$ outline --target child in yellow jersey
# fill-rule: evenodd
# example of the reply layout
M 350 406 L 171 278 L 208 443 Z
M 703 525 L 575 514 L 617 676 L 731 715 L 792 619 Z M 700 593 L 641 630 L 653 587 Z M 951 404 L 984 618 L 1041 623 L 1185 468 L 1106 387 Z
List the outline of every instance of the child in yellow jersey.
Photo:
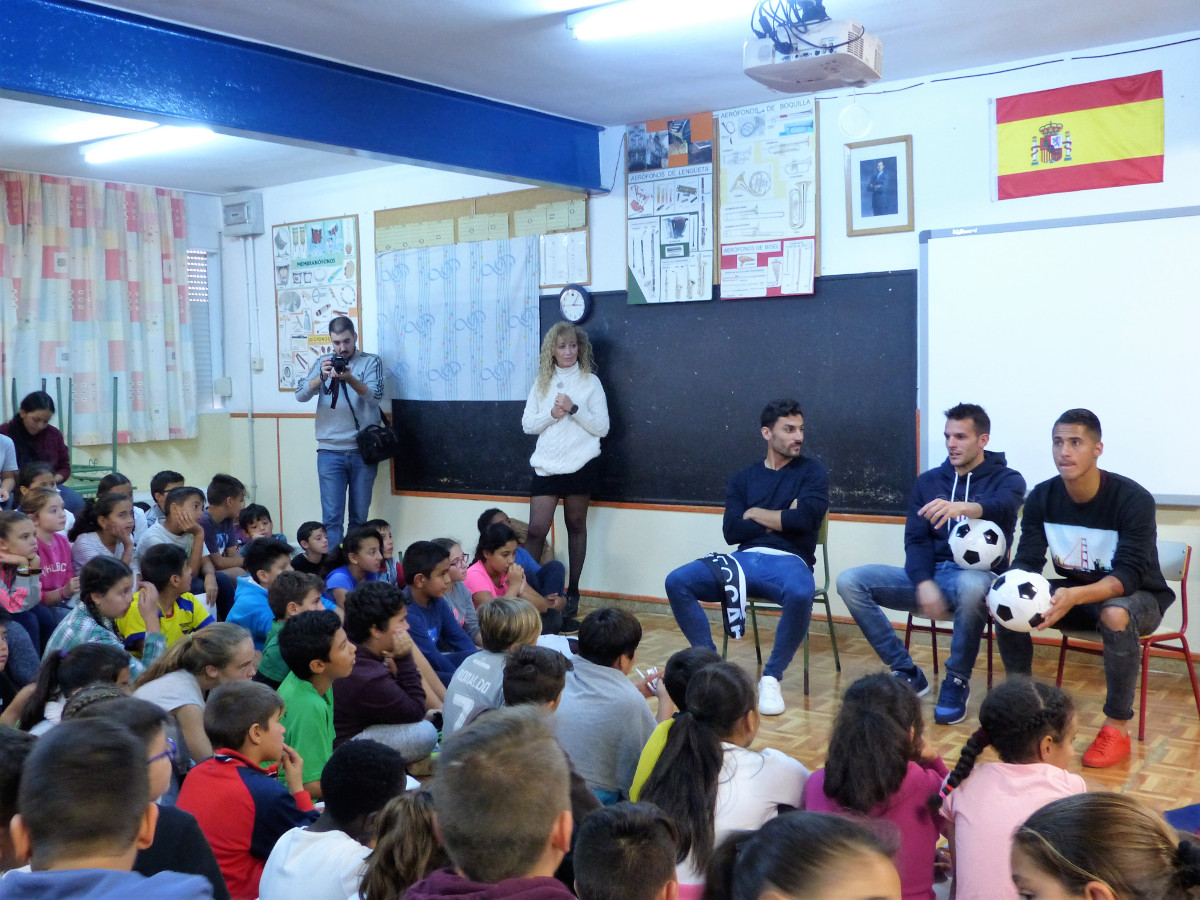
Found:
M 143 589 L 134 595 L 132 604 L 125 616 L 116 620 L 116 626 L 130 652 L 140 656 L 145 634 L 145 623 L 142 605 L 154 598 L 161 630 L 169 647 L 186 635 L 211 624 L 214 620 L 205 605 L 185 590 L 190 584 L 187 568 L 188 554 L 179 546 L 172 544 L 158 544 L 147 549 L 141 557 L 141 576 Z M 147 583 L 154 590 L 146 590 Z

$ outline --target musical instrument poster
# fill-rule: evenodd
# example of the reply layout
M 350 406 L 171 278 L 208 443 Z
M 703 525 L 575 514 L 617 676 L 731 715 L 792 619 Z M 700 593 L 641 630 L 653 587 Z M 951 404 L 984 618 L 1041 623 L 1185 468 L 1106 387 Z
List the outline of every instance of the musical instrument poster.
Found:
M 284 224 L 272 227 L 272 244 L 277 311 L 279 391 L 292 392 L 321 355 L 330 352 L 329 322 L 336 316 L 348 316 L 357 322 L 356 330 L 361 331 L 358 216 Z
M 714 270 L 714 168 L 712 160 L 713 114 L 703 113 L 685 117 L 641 123 L 627 127 L 627 288 L 629 304 L 711 300 Z
M 817 116 L 813 98 L 807 95 L 717 113 L 720 171 L 718 198 L 722 297 L 760 297 L 812 292 L 816 255 L 819 167 Z M 771 252 L 760 249 L 774 243 L 779 246 Z

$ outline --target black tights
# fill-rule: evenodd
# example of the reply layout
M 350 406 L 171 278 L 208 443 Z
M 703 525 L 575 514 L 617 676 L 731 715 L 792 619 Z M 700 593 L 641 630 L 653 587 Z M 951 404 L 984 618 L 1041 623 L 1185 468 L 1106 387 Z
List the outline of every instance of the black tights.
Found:
M 586 521 L 590 495 L 579 494 L 563 497 L 564 515 L 568 539 L 568 551 L 569 559 L 567 593 L 573 596 L 578 596 L 580 577 L 586 555 L 587 537 Z M 552 494 L 531 497 L 528 535 L 525 545 L 531 556 L 540 563 L 545 540 L 551 526 L 559 498 Z

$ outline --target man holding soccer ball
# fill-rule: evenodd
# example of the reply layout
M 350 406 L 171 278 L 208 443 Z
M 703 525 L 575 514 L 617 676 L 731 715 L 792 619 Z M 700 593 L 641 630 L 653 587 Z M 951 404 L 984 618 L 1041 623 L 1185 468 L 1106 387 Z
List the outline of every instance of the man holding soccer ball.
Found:
M 1107 720 L 1082 758 L 1083 765 L 1097 768 L 1111 766 L 1129 757 L 1131 750 L 1129 727 L 1140 664 L 1139 636 L 1152 633 L 1175 597 L 1162 576 L 1157 553 L 1155 503 L 1151 494 L 1131 479 L 1099 469 L 1098 460 L 1103 450 L 1100 420 L 1090 409 L 1070 409 L 1057 418 L 1052 431 L 1052 453 L 1059 475 L 1035 486 L 1025 503 L 1020 540 L 1012 568 L 1041 573 L 1048 548 L 1059 579 L 1051 580 L 1053 604 L 1038 628 L 1097 629 L 1102 640 L 1107 693 L 1104 711 Z M 1033 653 L 1031 635 L 1000 628 L 995 632 L 1007 674 L 1031 675 Z
M 996 572 L 1005 569 L 1007 553 L 996 559 L 992 570 L 959 568 L 949 545 L 950 530 L 961 518 L 989 520 L 1002 530 L 1009 547 L 1026 486 L 1022 475 L 1007 466 L 1004 454 L 985 450 L 990 436 L 990 420 L 983 408 L 975 404 L 960 404 L 948 410 L 944 434 L 948 457 L 940 466 L 920 474 L 912 488 L 905 530 L 906 566 L 866 565 L 841 572 L 836 589 L 879 658 L 922 697 L 931 689 L 924 673 L 916 666 L 882 608 L 910 612 L 932 618 L 954 618 L 950 655 L 934 715 L 938 724 L 954 724 L 965 720 L 970 678 L 988 615 L 985 598 Z

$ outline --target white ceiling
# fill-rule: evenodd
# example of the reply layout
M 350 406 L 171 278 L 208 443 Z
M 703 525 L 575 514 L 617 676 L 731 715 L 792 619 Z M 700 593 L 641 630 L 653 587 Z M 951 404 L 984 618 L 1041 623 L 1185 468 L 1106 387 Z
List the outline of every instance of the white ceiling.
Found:
M 674 34 L 595 43 L 576 42 L 565 27 L 565 12 L 595 4 L 570 0 L 338 0 L 208 0 L 185 4 L 175 0 L 118 0 L 105 5 L 599 124 L 614 125 L 694 111 L 726 108 L 762 101 L 774 95 L 741 73 L 741 46 L 749 35 L 749 1 L 731 0 L 729 19 L 689 30 L 684 22 Z M 1057 4 L 1026 0 L 987 4 L 960 0 L 825 0 L 831 17 L 857 19 L 884 42 L 884 81 L 906 81 L 928 75 L 1200 30 L 1200 1 L 1160 0 L 1134 5 L 1116 0 L 1071 0 Z M 214 193 L 266 186 L 375 167 L 383 163 L 351 156 L 224 136 L 204 148 L 99 168 L 84 163 L 76 145 L 57 144 L 50 135 L 64 120 L 90 114 L 0 100 L 0 167 L 121 180 Z

